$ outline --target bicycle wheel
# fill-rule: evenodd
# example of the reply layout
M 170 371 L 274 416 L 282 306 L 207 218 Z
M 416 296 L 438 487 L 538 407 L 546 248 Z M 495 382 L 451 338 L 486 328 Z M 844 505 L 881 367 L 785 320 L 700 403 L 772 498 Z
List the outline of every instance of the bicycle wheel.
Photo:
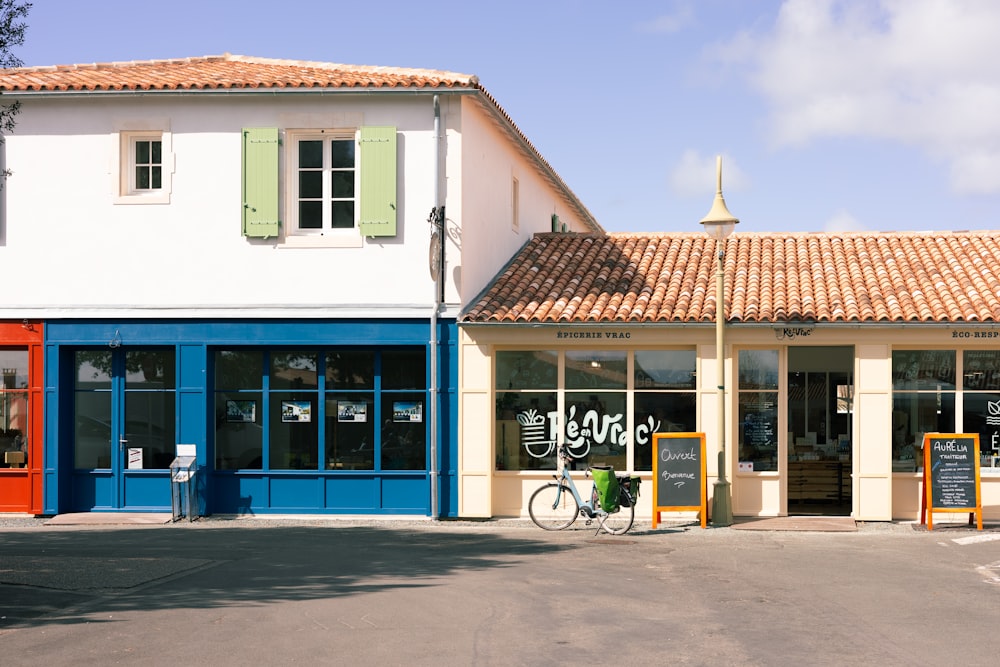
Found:
M 549 483 L 537 489 L 531 496 L 528 507 L 530 517 L 535 524 L 544 530 L 561 530 L 566 528 L 574 522 L 579 513 L 579 505 L 574 495 L 567 486 L 557 483 Z
M 618 535 L 626 533 L 633 525 L 635 512 L 634 503 L 626 490 L 622 489 L 620 493 L 620 505 L 618 511 L 605 515 L 602 528 L 610 534 Z

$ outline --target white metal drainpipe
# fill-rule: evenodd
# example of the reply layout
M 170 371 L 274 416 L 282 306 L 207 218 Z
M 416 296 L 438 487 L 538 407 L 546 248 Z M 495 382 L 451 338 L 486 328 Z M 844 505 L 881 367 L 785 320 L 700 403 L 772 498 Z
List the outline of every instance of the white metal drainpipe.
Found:
M 434 130 L 433 172 L 435 185 L 433 219 L 433 224 L 437 229 L 432 228 L 432 236 L 435 231 L 439 234 L 441 251 L 438 260 L 437 269 L 434 273 L 434 301 L 430 321 L 430 403 L 428 412 L 431 442 L 430 447 L 430 473 L 431 517 L 435 520 L 439 520 L 439 486 L 438 453 L 439 432 L 438 423 L 438 364 L 439 346 L 437 333 L 438 317 L 441 301 L 441 285 L 443 269 L 444 227 L 444 219 L 441 210 L 440 143 L 440 134 L 441 120 L 439 95 L 435 94 L 433 98 Z

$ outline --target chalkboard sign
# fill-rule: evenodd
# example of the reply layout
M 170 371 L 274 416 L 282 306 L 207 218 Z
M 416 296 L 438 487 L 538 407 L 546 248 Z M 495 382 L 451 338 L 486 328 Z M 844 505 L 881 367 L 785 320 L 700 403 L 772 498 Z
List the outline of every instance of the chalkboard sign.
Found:
M 707 517 L 707 494 L 705 456 L 705 433 L 669 433 L 653 434 L 653 529 L 658 526 L 661 511 L 699 511 L 702 528 L 706 527 Z
M 975 514 L 978 519 L 978 529 L 982 530 L 982 510 L 980 488 L 979 434 L 926 433 L 924 440 L 924 483 L 925 495 L 922 501 L 922 524 L 926 510 L 926 522 L 929 530 L 933 529 L 933 512 L 970 512 L 970 522 Z

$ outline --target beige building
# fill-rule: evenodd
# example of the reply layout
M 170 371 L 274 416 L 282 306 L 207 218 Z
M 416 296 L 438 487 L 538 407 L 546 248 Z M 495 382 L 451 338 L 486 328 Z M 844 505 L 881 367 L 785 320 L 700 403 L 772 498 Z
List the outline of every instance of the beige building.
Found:
M 652 433 L 674 431 L 706 433 L 708 494 L 717 476 L 718 409 L 726 410 L 726 477 L 731 481 L 733 514 L 738 517 L 804 514 L 843 515 L 870 521 L 912 520 L 920 517 L 924 433 L 978 433 L 980 442 L 981 492 L 984 519 L 1000 520 L 1000 244 L 991 232 L 948 233 L 736 234 L 725 241 L 724 405 L 719 406 L 716 376 L 716 241 L 703 234 L 536 234 L 476 303 L 459 318 L 460 517 L 526 516 L 529 494 L 556 471 L 556 447 L 566 445 L 581 469 L 602 462 L 646 479 L 637 508 L 638 517 L 651 516 Z M 933 522 L 966 521 L 966 514 L 935 514 Z

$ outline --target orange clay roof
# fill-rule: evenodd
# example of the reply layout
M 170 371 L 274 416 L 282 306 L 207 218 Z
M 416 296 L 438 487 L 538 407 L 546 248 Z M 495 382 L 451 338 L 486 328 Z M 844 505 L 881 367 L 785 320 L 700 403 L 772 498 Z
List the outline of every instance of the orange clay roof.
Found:
M 732 323 L 828 322 L 935 323 L 994 323 L 1000 321 L 1000 242 L 995 232 L 809 233 L 734 234 L 725 243 L 726 320 Z M 715 321 L 716 242 L 702 232 L 667 234 L 538 234 L 528 243 L 474 305 L 461 317 L 461 323 L 710 323 Z
M 303 61 L 271 59 L 225 54 L 224 55 L 175 59 L 34 67 L 0 70 L 0 90 L 7 93 L 26 92 L 113 91 L 149 91 L 278 88 L 298 89 L 325 88 L 479 88 L 476 76 L 434 70 L 350 65 Z

